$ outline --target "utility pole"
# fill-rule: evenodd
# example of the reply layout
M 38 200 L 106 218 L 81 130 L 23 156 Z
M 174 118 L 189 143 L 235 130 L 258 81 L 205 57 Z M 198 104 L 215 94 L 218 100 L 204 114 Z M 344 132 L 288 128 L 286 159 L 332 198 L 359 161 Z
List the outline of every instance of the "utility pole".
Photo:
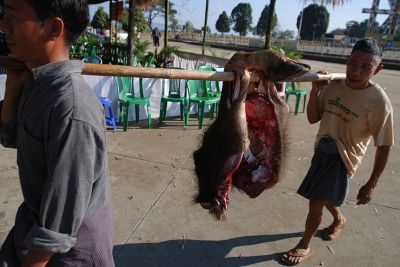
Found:
M 207 31 L 208 12 L 209 0 L 206 0 L 205 18 L 204 23 L 203 35 L 202 50 L 202 56 L 204 56 L 205 52 L 206 37 Z
M 168 45 L 168 26 L 169 10 L 169 0 L 165 0 L 165 19 L 164 36 L 164 47 L 167 47 Z

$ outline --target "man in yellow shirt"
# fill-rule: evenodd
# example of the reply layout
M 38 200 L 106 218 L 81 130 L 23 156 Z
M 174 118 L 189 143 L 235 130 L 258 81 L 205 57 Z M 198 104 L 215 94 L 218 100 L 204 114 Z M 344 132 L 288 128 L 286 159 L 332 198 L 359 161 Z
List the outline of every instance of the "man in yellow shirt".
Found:
M 375 160 L 371 175 L 367 183 L 360 188 L 357 198 L 357 204 L 366 204 L 371 200 L 374 189 L 386 165 L 391 147 L 393 143 L 393 110 L 389 99 L 381 87 L 370 79 L 384 67 L 381 63 L 383 50 L 383 46 L 374 39 L 363 39 L 356 43 L 347 62 L 346 79 L 341 81 L 334 81 L 330 83 L 326 81 L 313 82 L 307 109 L 307 116 L 310 123 L 320 122 L 319 130 L 316 138 L 315 151 L 310 168 L 299 189 L 298 193 L 309 200 L 309 210 L 303 237 L 295 247 L 283 255 L 282 260 L 288 264 L 295 265 L 300 263 L 312 255 L 309 245 L 321 222 L 324 206 L 333 215 L 333 223 L 323 230 L 323 238 L 327 240 L 334 240 L 346 226 L 346 219 L 339 208 L 345 201 L 348 189 L 348 180 L 356 171 L 360 164 L 369 143 L 372 138 L 376 147 Z

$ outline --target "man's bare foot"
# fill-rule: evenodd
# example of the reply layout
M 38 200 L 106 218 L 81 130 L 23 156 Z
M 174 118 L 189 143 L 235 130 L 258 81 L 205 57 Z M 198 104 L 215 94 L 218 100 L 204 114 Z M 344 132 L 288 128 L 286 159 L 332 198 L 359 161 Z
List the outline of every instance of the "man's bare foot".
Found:
M 294 248 L 288 251 L 289 252 L 284 253 L 281 259 L 283 263 L 291 266 L 300 264 L 301 263 L 305 260 L 313 255 L 313 254 L 310 248 L 305 249 L 299 248 Z
M 347 221 L 345 217 L 343 217 L 343 218 L 336 222 L 334 222 L 328 227 L 323 229 L 322 232 L 322 239 L 325 240 L 330 241 L 334 240 L 342 233 L 346 226 Z

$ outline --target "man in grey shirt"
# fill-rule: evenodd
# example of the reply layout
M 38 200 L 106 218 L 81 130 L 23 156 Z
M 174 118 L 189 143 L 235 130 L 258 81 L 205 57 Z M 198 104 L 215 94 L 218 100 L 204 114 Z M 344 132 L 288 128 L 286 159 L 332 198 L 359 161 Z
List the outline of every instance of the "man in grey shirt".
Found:
M 106 135 L 104 117 L 101 104 L 81 76 L 83 62 L 69 60 L 69 45 L 85 29 L 89 19 L 86 0 L 71 1 L 67 0 L 4 0 L 6 15 L 1 22 L 1 28 L 5 33 L 12 56 L 26 62 L 29 71 L 8 70 L 5 97 L 0 103 L 0 141 L 6 147 L 16 148 L 21 187 L 24 201 L 17 211 L 15 224 L 0 250 L 0 266 L 114 266 L 112 257 L 113 225 L 110 200 L 106 144 Z

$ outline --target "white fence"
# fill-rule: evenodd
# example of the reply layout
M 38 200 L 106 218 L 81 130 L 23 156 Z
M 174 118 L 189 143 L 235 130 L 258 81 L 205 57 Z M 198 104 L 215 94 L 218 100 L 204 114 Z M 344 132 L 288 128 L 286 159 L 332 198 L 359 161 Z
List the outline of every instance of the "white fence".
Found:
M 317 53 L 323 55 L 329 54 L 332 55 L 336 55 L 347 56 L 351 53 L 352 47 L 347 46 L 343 45 L 342 46 L 338 45 L 333 45 L 329 43 L 320 42 L 304 41 L 298 41 L 297 44 L 297 51 L 302 52 L 308 52 Z M 400 51 L 392 50 L 387 50 L 385 51 L 384 52 L 384 59 L 396 60 L 400 60 Z

